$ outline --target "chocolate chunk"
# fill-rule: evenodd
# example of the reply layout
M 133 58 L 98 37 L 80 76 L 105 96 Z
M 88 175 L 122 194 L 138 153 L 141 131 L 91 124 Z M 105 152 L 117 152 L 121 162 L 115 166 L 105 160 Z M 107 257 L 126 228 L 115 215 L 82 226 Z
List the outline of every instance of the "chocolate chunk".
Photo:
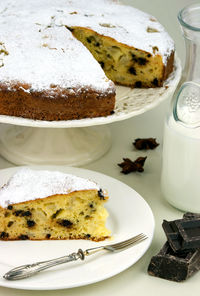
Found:
M 158 84 L 158 79 L 156 77 L 152 82 L 152 83 L 154 86 L 158 86 L 159 82 Z
M 22 234 L 17 238 L 20 240 L 28 240 L 29 239 L 28 235 L 24 235 Z
M 141 88 L 142 86 L 142 82 L 140 81 L 136 81 L 135 84 L 136 89 L 137 88 Z
M 9 227 L 11 227 L 13 225 L 14 221 L 9 221 L 7 225 Z
M 167 241 L 163 247 L 157 255 L 153 256 L 148 267 L 148 272 L 150 275 L 165 279 L 174 281 L 179 282 L 184 281 L 200 269 L 200 249 L 192 250 L 188 252 L 180 254 L 174 253 Z
M 181 219 L 168 222 L 168 221 L 164 220 L 162 226 L 164 230 L 167 237 L 169 243 L 174 252 L 178 252 L 187 250 L 192 249 L 200 248 L 200 218 L 198 219 Z
M 16 216 L 25 217 L 31 216 L 31 212 L 29 211 L 20 210 L 16 210 L 13 214 Z
M 30 228 L 34 226 L 35 226 L 36 222 L 35 224 L 35 221 L 31 220 L 27 220 L 27 224 L 29 228 L 30 226 Z
M 48 233 L 47 235 L 46 233 L 46 237 L 48 240 L 51 236 L 52 235 Z
M 199 213 L 195 213 L 187 212 L 183 215 L 183 219 L 200 219 L 200 214 Z
M 21 216 L 21 215 L 23 211 L 22 210 L 18 210 L 13 213 L 15 216 Z
M 90 234 L 86 234 L 85 237 L 87 239 L 88 239 L 92 236 Z
M 56 218 L 58 214 L 63 210 L 61 209 L 57 210 L 52 216 L 52 219 Z
M 128 158 L 123 158 L 124 161 L 122 163 L 118 164 L 122 169 L 122 171 L 121 172 L 125 174 L 129 174 L 131 172 L 143 172 L 144 170 L 143 166 L 144 166 L 145 161 L 147 157 L 139 157 L 134 161 L 132 161 Z
M 32 215 L 30 211 L 23 211 L 21 215 L 21 216 L 26 217 L 31 216 Z
M 105 64 L 103 63 L 105 62 L 101 61 L 99 63 L 101 66 L 103 70 Z
M 3 232 L 0 233 L 0 238 L 5 239 L 3 238 L 8 238 L 9 236 L 9 234 L 3 231 Z
M 74 224 L 72 222 L 66 219 L 62 219 L 64 220 L 58 221 L 58 225 L 59 223 L 62 227 L 63 226 L 67 228 L 69 228 Z
M 134 141 L 133 144 L 137 150 L 146 150 L 150 149 L 152 150 L 156 148 L 159 144 L 160 143 L 157 143 L 155 138 L 139 138 L 135 139 L 135 143 Z
M 100 187 L 100 190 L 98 190 L 98 195 L 100 198 L 100 200 L 105 200 L 104 194 L 102 189 Z
M 141 65 L 147 65 L 145 64 L 149 61 L 145 58 L 143 58 L 139 57 L 138 59 L 138 63 Z
M 133 75 L 136 75 L 136 69 L 134 67 L 130 67 L 128 70 L 129 73 Z
M 7 209 L 12 210 L 13 208 L 12 204 L 11 206 L 10 204 L 7 208 Z

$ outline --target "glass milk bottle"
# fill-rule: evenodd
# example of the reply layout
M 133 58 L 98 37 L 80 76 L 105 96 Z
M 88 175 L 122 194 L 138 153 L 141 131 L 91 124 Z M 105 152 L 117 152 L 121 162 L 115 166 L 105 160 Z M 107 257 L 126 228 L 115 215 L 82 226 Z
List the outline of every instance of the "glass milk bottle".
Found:
M 186 46 L 186 60 L 182 78 L 172 100 L 171 111 L 165 122 L 163 146 L 162 171 L 161 176 L 161 186 L 162 192 L 165 198 L 170 204 L 183 211 L 200 212 L 200 4 L 195 4 L 184 8 L 179 14 L 178 18 L 181 25 Z

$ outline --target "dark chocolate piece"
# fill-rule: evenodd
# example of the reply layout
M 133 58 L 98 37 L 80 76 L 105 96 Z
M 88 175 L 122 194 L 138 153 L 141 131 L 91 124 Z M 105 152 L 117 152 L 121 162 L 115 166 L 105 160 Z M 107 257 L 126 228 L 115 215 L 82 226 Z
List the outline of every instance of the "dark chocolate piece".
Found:
M 187 212 L 183 215 L 183 219 L 200 219 L 200 214 L 199 213 L 195 213 Z
M 189 219 L 181 219 L 168 222 L 168 221 L 164 220 L 162 225 L 166 235 L 169 243 L 174 252 L 178 252 L 187 250 L 192 249 L 200 248 L 200 219 L 191 219 L 187 218 Z
M 174 281 L 179 282 L 184 281 L 200 269 L 200 249 L 192 250 L 188 252 L 183 253 L 179 254 L 173 252 L 168 242 L 167 241 L 163 247 L 157 255 L 153 256 L 148 267 L 148 272 L 150 275 L 165 279 Z

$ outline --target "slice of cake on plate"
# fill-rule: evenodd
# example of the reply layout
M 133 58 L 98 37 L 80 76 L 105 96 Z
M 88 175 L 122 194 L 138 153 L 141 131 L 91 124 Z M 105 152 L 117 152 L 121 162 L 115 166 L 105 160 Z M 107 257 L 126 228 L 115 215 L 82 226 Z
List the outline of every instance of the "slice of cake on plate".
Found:
M 52 171 L 41 171 L 22 168 L 12 176 L 8 182 L 0 190 L 0 240 L 27 240 L 68 239 L 89 239 L 95 241 L 104 240 L 110 236 L 110 232 L 105 225 L 108 214 L 107 210 L 103 207 L 108 197 L 107 193 L 100 188 L 95 182 L 68 174 Z

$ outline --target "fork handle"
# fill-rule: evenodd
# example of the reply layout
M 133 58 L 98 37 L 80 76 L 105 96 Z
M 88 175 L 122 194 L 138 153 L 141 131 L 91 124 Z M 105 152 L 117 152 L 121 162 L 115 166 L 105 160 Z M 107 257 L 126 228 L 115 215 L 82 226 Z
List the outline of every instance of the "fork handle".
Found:
M 15 268 L 7 272 L 3 277 L 4 279 L 9 280 L 18 280 L 30 277 L 37 273 L 41 271 L 52 267 L 58 265 L 69 262 L 78 260 L 79 259 L 84 260 L 85 257 L 82 249 L 79 249 L 77 253 L 72 253 L 66 256 L 65 256 L 50 260 L 39 262 L 32 264 L 23 265 Z

